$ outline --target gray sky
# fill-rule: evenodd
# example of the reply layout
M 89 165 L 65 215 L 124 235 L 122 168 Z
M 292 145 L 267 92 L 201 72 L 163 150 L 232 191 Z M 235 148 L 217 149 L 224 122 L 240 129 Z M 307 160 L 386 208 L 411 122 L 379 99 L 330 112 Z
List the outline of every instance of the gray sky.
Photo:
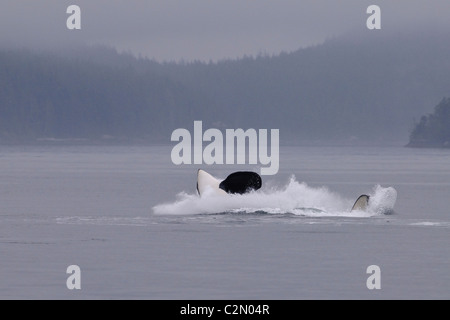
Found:
M 327 38 L 349 32 L 366 30 L 367 10 L 368 5 L 377 4 L 382 8 L 382 30 L 373 32 L 395 32 L 401 29 L 416 32 L 422 28 L 450 29 L 450 0 L 338 0 L 148 0 L 70 0 L 2 0 L 0 6 L 0 44 L 11 43 L 28 46 L 64 46 L 70 43 L 82 42 L 90 44 L 97 43 L 110 45 L 120 49 L 160 60 L 214 60 L 240 57 L 244 55 L 255 55 L 260 53 L 275 54 L 284 51 L 292 51 L 299 48 L 322 42 Z M 66 8 L 72 4 L 80 5 L 81 11 L 81 22 L 82 30 L 70 31 L 66 29 Z

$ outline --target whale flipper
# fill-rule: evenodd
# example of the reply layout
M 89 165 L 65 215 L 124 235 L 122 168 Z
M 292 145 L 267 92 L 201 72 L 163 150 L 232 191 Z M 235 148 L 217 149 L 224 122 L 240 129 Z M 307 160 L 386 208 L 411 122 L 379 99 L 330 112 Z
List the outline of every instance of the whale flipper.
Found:
M 206 192 L 207 192 L 209 189 L 211 193 L 219 195 L 224 195 L 228 194 L 223 190 L 219 186 L 222 181 L 214 177 L 205 171 L 200 169 L 199 168 L 197 175 L 197 190 L 200 196 L 201 196 Z
M 356 210 L 363 211 L 367 209 L 369 202 L 370 197 L 367 195 L 361 195 L 355 202 L 351 210 L 352 211 Z

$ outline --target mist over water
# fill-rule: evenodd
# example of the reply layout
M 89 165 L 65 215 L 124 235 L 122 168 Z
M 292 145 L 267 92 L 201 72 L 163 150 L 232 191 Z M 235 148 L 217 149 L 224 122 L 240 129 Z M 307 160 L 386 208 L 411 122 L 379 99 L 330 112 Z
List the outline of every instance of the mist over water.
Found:
M 206 193 L 201 197 L 197 195 L 184 192 L 178 193 L 176 201 L 169 203 L 156 205 L 153 210 L 156 215 L 188 215 L 203 214 L 236 213 L 250 214 L 255 213 L 278 214 L 289 214 L 308 217 L 331 217 L 335 216 L 350 217 L 368 217 L 393 213 L 398 191 L 391 187 L 385 188 L 378 185 L 374 187 L 370 197 L 369 208 L 365 211 L 351 211 L 352 205 L 356 199 L 348 199 L 324 187 L 310 187 L 307 183 L 297 181 L 293 175 L 287 184 L 281 188 L 271 187 L 241 195 L 234 195 L 224 196 Z

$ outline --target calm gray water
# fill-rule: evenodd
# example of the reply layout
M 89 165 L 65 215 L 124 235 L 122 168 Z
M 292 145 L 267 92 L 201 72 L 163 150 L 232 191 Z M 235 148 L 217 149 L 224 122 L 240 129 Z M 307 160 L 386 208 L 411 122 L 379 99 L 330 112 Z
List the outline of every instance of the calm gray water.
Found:
M 170 147 L 66 147 L 0 147 L 0 299 L 450 299 L 450 150 L 425 150 L 401 148 L 281 147 L 280 170 L 276 176 L 263 176 L 263 188 L 255 194 L 222 200 L 199 199 L 195 192 L 196 166 L 174 166 L 170 159 Z M 352 202 L 362 193 L 368 193 L 382 205 L 393 206 L 393 211 L 373 210 L 370 214 L 349 212 Z M 70 264 L 81 267 L 81 290 L 68 290 L 66 269 Z M 377 264 L 381 270 L 381 290 L 368 290 L 366 268 Z M 212 166 L 206 170 L 223 179 L 231 172 L 242 169 L 259 171 L 258 167 L 234 166 Z M 395 190 L 397 194 L 395 206 L 392 198 L 386 199 L 384 190 Z

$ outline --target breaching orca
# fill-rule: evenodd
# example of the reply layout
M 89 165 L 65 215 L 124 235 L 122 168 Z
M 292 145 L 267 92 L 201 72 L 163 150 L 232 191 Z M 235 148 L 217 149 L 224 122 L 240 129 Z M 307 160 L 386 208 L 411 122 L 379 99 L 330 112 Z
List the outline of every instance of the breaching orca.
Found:
M 260 176 L 255 172 L 243 171 L 235 172 L 231 174 L 224 180 L 220 180 L 214 177 L 205 171 L 200 169 L 197 175 L 197 190 L 200 196 L 205 193 L 208 189 L 215 193 L 224 195 L 229 194 L 244 194 L 251 191 L 260 189 L 262 185 L 262 180 Z
M 260 189 L 262 185 L 262 179 L 256 172 L 243 171 L 235 172 L 231 174 L 224 180 L 217 179 L 205 171 L 200 169 L 199 168 L 197 175 L 197 190 L 200 196 L 208 192 L 219 195 L 238 194 L 243 194 Z M 355 202 L 351 210 L 352 211 L 356 210 L 363 211 L 367 209 L 370 197 L 367 195 L 361 195 Z

